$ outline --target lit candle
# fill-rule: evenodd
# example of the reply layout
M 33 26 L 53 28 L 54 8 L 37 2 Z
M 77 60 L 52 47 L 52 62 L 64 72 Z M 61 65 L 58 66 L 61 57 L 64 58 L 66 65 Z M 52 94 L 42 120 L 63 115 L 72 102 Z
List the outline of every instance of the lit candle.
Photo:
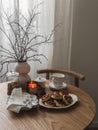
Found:
M 28 86 L 29 88 L 29 93 L 32 94 L 36 94 L 37 92 L 37 88 L 38 88 L 37 84 L 32 81 L 31 81 Z
M 32 81 L 30 82 L 28 87 L 34 89 L 32 88 L 37 88 L 37 84 Z

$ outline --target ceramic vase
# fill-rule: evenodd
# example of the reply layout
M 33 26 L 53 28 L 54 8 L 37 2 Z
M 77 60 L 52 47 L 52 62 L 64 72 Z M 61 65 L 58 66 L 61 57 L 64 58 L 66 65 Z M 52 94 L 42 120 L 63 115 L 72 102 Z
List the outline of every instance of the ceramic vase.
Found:
M 20 87 L 26 87 L 28 82 L 30 82 L 31 79 L 29 75 L 28 74 L 30 71 L 30 65 L 26 62 L 18 62 L 15 68 L 15 71 L 19 73 L 19 75 L 17 79 L 18 83 L 19 83 Z

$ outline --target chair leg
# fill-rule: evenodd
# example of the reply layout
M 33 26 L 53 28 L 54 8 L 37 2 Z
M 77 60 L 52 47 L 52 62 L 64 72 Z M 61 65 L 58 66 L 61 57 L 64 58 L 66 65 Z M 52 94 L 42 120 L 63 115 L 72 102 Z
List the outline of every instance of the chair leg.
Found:
M 79 87 L 79 79 L 77 78 L 75 78 L 75 86 L 78 87 Z
M 46 79 L 49 79 L 49 73 L 46 73 Z

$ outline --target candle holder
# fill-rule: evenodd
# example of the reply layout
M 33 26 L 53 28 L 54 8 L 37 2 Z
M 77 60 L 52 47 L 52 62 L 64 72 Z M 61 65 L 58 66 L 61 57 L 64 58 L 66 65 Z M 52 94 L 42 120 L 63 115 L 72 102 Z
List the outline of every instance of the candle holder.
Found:
M 37 94 L 37 90 L 39 89 L 36 88 L 29 88 L 29 93 L 32 94 Z
M 29 93 L 32 94 L 37 94 L 38 88 L 37 84 L 32 81 L 31 81 L 28 86 L 29 90 Z

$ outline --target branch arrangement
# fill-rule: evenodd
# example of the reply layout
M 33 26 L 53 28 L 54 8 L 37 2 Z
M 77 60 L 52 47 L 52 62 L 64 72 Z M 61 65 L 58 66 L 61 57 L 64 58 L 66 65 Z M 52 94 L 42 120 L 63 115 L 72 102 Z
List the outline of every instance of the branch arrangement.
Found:
M 8 44 L 9 48 L 7 48 L 2 45 L 0 45 L 0 51 L 1 55 L 0 62 L 0 77 L 1 77 L 5 76 L 8 71 L 8 70 L 10 63 L 18 62 L 31 61 L 29 60 L 37 61 L 41 63 L 41 61 L 40 57 L 43 57 L 47 59 L 45 55 L 43 54 L 39 54 L 37 49 L 40 45 L 49 43 L 48 44 L 53 42 L 52 37 L 55 31 L 57 26 L 54 27 L 54 28 L 49 35 L 45 36 L 44 35 L 36 34 L 35 31 L 36 25 L 35 27 L 34 22 L 36 18 L 39 14 L 40 13 L 36 12 L 36 9 L 33 9 L 31 13 L 29 13 L 29 17 L 27 18 L 23 15 L 20 12 L 19 16 L 19 20 L 13 19 L 13 15 L 8 16 L 7 13 L 4 12 L 5 16 L 6 16 L 5 19 L 13 35 L 11 37 L 9 32 L 1 27 L 0 26 L 0 31 L 5 35 L 9 42 Z M 5 69 L 4 66 L 6 66 L 6 72 L 2 73 L 3 69 Z M 24 22 L 25 20 L 25 25 L 21 24 L 23 20 Z

